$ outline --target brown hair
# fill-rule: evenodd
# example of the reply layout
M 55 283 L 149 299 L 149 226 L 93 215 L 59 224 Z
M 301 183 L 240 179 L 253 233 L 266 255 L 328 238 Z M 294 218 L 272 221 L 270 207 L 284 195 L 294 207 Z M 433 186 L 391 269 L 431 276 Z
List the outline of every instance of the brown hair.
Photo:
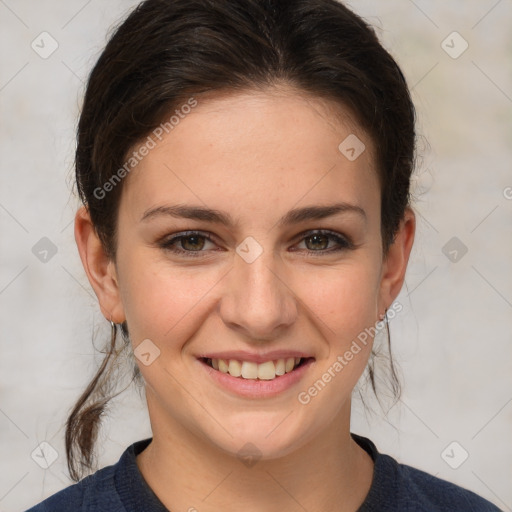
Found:
M 89 76 L 77 132 L 76 164 L 76 181 L 79 197 L 88 210 L 97 233 L 108 256 L 115 261 L 117 216 L 122 182 L 105 195 L 97 193 L 124 164 L 130 150 L 189 98 L 210 91 L 238 91 L 269 87 L 283 82 L 299 90 L 333 101 L 355 113 L 357 121 L 374 142 L 381 194 L 381 228 L 384 255 L 389 249 L 410 200 L 409 188 L 415 153 L 415 111 L 404 76 L 395 61 L 379 42 L 373 28 L 337 0 L 153 0 L 147 0 L 140 3 L 115 30 Z M 66 453 L 71 477 L 77 482 L 86 470 L 92 470 L 94 447 L 102 414 L 111 397 L 109 383 L 119 352 L 115 347 L 115 328 L 102 365 L 69 415 L 66 432 Z M 399 394 L 399 385 L 391 360 L 393 391 Z M 121 329 L 125 346 L 129 345 L 128 326 L 123 322 Z M 375 392 L 373 367 L 369 363 L 369 376 Z M 136 368 L 133 378 L 141 378 Z

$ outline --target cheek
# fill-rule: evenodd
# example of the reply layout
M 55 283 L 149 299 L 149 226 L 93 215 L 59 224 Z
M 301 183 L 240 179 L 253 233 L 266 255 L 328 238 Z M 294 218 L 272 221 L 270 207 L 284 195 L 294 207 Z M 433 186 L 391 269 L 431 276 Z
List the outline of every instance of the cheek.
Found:
M 122 300 L 132 341 L 136 345 L 144 339 L 148 338 L 157 343 L 160 349 L 176 347 L 176 343 L 168 343 L 173 340 L 184 341 L 193 334 L 192 330 L 198 328 L 200 318 L 208 301 L 208 295 L 215 291 L 215 285 L 222 278 L 223 272 L 218 269 L 206 270 L 206 267 L 181 267 L 167 260 L 154 250 L 134 251 L 120 263 L 119 272 Z
M 374 327 L 378 320 L 378 298 L 379 270 L 378 261 L 359 255 L 358 259 L 354 258 L 350 264 L 313 273 L 304 278 L 299 290 L 306 309 L 310 311 L 310 322 L 314 324 L 312 335 L 320 347 L 319 354 L 318 367 L 313 379 L 302 388 L 303 395 L 298 398 L 301 404 L 316 403 L 309 411 L 313 409 L 327 421 L 327 416 L 331 417 L 338 412 L 334 404 L 340 405 L 348 397 L 367 364 L 370 355 L 373 339 Z M 334 410 L 322 408 L 325 403 L 333 403 Z
M 122 256 L 118 263 L 122 300 L 133 346 L 148 338 L 154 342 L 162 352 L 178 351 L 208 323 L 222 326 L 222 318 L 212 321 L 212 317 L 223 309 L 218 307 L 223 299 L 230 300 L 227 291 L 244 284 L 234 282 L 226 265 L 204 264 L 178 264 L 156 249 L 129 247 L 124 248 L 117 253 Z M 310 342 L 318 344 L 322 357 L 332 358 L 345 351 L 352 341 L 366 328 L 374 325 L 377 320 L 377 296 L 380 263 L 369 248 L 349 253 L 341 260 L 302 264 L 295 262 L 286 264 L 277 271 L 285 285 L 281 289 L 281 294 L 290 294 L 289 301 L 296 309 L 295 325 L 289 326 L 292 331 L 303 329 Z
M 311 311 L 325 324 L 326 339 L 338 339 L 343 342 L 356 336 L 362 330 L 370 324 L 375 323 L 377 318 L 378 282 L 378 273 L 376 267 L 360 262 L 352 262 L 351 264 L 311 272 L 303 275 L 297 283 L 295 289 L 300 291 L 300 298 Z
M 366 367 L 371 351 L 374 333 L 373 328 L 377 322 L 377 295 L 379 275 L 377 265 L 353 264 L 322 275 L 312 276 L 304 282 L 303 296 L 308 298 L 303 302 L 311 312 L 310 316 L 315 325 L 317 343 L 324 345 L 314 375 L 304 383 L 297 396 L 301 412 L 317 419 L 318 425 L 330 423 L 350 396 L 355 385 Z M 308 289 L 313 291 L 306 293 Z
M 171 279 L 167 276 L 160 276 L 147 269 L 140 272 L 136 278 L 130 279 L 125 283 L 123 302 L 132 340 L 136 343 L 142 338 L 151 338 L 160 339 L 167 333 L 171 333 L 181 318 L 185 317 L 187 312 L 193 306 L 192 301 L 200 291 L 194 289 L 193 283 L 188 281 L 189 288 L 184 292 L 182 288 L 186 283 L 175 277 Z

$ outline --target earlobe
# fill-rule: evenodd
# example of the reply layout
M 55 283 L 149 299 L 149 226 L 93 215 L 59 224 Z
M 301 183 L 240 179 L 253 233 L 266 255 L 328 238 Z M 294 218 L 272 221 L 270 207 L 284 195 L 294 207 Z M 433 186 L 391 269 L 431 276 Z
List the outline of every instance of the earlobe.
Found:
M 408 263 L 414 240 L 416 224 L 415 219 L 415 214 L 411 208 L 407 207 L 401 222 L 394 241 L 391 245 L 383 265 L 380 288 L 379 305 L 379 313 L 390 307 L 390 306 L 399 294 L 402 288 Z
M 96 233 L 88 211 L 86 207 L 81 207 L 77 212 L 75 218 L 75 225 L 74 229 L 75 239 L 82 263 L 90 283 L 98 299 L 102 313 L 107 320 L 111 320 L 116 323 L 122 323 L 125 319 L 124 311 L 119 291 L 117 275 L 114 262 L 108 257 L 100 240 Z

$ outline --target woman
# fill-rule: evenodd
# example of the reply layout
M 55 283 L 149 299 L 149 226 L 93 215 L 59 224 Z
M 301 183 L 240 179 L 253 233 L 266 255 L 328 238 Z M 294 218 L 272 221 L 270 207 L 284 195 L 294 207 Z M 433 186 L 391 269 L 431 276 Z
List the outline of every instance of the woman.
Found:
M 105 318 L 112 324 L 110 353 L 68 419 L 66 441 L 70 475 L 78 482 L 30 510 L 142 511 L 296 510 L 319 511 L 493 511 L 499 509 L 476 494 L 382 455 L 370 440 L 350 432 L 351 392 L 367 366 L 372 379 L 371 354 L 375 333 L 387 325 L 387 312 L 395 312 L 414 238 L 416 220 L 410 204 L 409 185 L 414 163 L 415 113 L 403 75 L 392 57 L 382 48 L 371 28 L 336 0 L 267 1 L 146 0 L 134 10 L 113 35 L 90 75 L 78 129 L 76 172 L 78 190 L 84 205 L 76 214 L 75 235 L 81 259 Z M 93 465 L 93 450 L 102 412 L 109 398 L 113 368 L 122 351 L 115 345 L 117 325 L 136 358 L 136 377 L 143 379 L 153 435 L 128 447 L 118 463 L 79 480 Z

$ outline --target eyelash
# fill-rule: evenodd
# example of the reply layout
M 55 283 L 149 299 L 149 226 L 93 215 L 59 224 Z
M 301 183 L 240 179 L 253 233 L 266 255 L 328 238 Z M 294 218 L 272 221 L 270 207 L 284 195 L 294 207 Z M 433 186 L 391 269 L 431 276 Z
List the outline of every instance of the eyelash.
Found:
M 329 240 L 333 240 L 340 244 L 338 248 L 326 250 L 319 250 L 315 251 L 311 250 L 304 250 L 307 254 L 315 257 L 340 252 L 346 250 L 354 249 L 354 245 L 348 238 L 327 230 L 312 230 L 301 234 L 300 242 L 307 238 L 317 235 L 327 236 Z M 173 247 L 177 241 L 194 236 L 198 236 L 207 240 L 215 244 L 214 240 L 209 234 L 198 231 L 186 231 L 170 238 L 162 242 L 159 242 L 159 246 L 163 249 L 179 255 L 185 255 L 192 258 L 201 257 L 201 253 L 207 252 L 202 250 L 194 251 L 189 251 Z

